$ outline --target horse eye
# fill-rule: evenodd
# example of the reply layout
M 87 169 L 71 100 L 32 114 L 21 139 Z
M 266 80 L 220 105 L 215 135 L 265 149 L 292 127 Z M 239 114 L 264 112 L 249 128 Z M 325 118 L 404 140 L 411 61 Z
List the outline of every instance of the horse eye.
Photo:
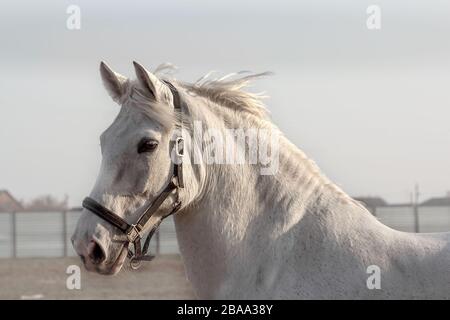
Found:
M 151 152 L 155 150 L 158 145 L 158 142 L 154 140 L 146 139 L 144 138 L 139 142 L 137 151 L 139 152 L 137 153 Z

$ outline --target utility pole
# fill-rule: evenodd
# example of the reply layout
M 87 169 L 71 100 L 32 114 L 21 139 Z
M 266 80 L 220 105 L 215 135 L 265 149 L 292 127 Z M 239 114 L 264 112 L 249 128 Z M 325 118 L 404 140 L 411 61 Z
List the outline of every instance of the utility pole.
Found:
M 12 230 L 11 234 L 12 238 L 12 255 L 15 259 L 17 256 L 17 221 L 16 212 L 12 212 Z
M 67 237 L 68 239 L 67 220 L 67 212 L 65 209 L 62 213 L 63 233 L 62 231 L 63 249 L 63 257 L 67 257 L 68 255 L 68 244 Z
M 414 229 L 416 233 L 419 233 L 419 219 L 418 208 L 420 192 L 419 190 L 419 186 L 416 182 L 414 189 L 413 202 L 414 221 Z

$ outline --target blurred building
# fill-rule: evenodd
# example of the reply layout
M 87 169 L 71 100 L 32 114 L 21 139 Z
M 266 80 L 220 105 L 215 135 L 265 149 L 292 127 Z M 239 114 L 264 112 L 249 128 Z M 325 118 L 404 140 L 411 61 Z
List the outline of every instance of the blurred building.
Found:
M 375 216 L 383 223 L 394 229 L 407 232 L 415 232 L 417 227 L 419 232 L 446 232 L 450 231 L 450 193 L 443 197 L 437 197 L 431 198 L 421 203 L 416 206 L 411 203 L 395 204 L 390 204 L 380 197 L 356 197 L 355 200 L 359 201 Z
M 427 200 L 420 204 L 422 206 L 427 206 L 431 207 L 442 206 L 440 207 L 450 206 L 450 192 L 448 192 L 446 197 L 437 197 L 431 198 Z
M 6 190 L 0 190 L 0 212 L 11 212 L 20 211 L 24 210 L 24 209 L 21 203 L 17 200 Z
M 389 205 L 388 204 L 383 198 L 379 197 L 355 197 L 354 199 L 360 202 L 373 214 L 375 213 L 377 207 L 381 207 Z

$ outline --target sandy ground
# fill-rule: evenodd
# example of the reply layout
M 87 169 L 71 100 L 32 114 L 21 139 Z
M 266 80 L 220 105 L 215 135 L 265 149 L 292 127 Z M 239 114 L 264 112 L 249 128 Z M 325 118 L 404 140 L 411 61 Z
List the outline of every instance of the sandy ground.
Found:
M 88 272 L 83 268 L 78 258 L 36 258 L 0 259 L 0 299 L 195 299 L 194 294 L 190 284 L 186 278 L 182 262 L 179 256 L 159 256 L 152 261 L 143 265 L 139 270 L 124 269 L 116 276 L 104 276 Z M 79 265 L 81 272 L 81 289 L 67 290 L 66 281 L 69 275 L 65 271 L 69 265 Z

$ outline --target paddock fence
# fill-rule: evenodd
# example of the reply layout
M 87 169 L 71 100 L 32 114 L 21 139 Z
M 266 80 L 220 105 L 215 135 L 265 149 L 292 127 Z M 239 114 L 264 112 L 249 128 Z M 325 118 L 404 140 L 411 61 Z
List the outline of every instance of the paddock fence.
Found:
M 0 213 L 0 258 L 44 257 L 57 257 L 76 256 L 70 240 L 79 218 L 81 214 L 81 210 L 67 210 L 69 211 L 43 212 L 24 212 Z M 150 246 L 150 252 L 153 254 L 178 254 L 179 252 L 174 223 L 172 217 L 168 217 L 153 236 Z
M 63 257 L 76 255 L 71 243 L 70 238 L 76 226 L 77 221 L 81 214 L 81 210 L 69 210 L 62 212 L 24 212 L 0 213 L 0 258 L 43 257 Z M 380 221 L 394 229 L 413 233 L 417 228 L 419 232 L 445 232 L 450 231 L 450 206 L 436 207 L 427 207 L 419 206 L 416 211 L 413 206 L 386 206 L 374 208 L 373 213 Z M 159 230 L 153 237 L 149 250 L 154 254 L 178 254 L 179 251 L 173 218 L 169 217 L 162 224 Z

